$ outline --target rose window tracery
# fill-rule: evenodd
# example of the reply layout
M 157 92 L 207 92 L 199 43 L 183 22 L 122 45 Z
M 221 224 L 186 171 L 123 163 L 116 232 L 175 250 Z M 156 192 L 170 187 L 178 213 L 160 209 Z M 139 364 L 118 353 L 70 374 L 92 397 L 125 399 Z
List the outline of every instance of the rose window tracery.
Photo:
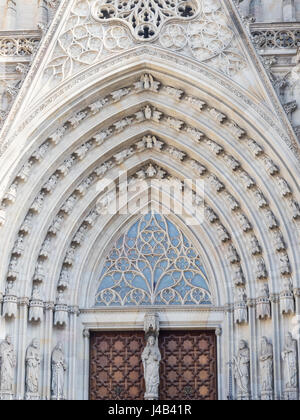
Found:
M 106 258 L 100 278 L 100 285 L 96 297 L 96 306 L 165 305 L 189 305 L 212 304 L 207 277 L 201 259 L 193 246 L 183 233 L 171 222 L 165 216 L 154 214 L 149 214 L 144 216 L 131 227 L 126 234 L 122 235 Z
M 94 18 L 99 21 L 116 20 L 121 20 L 127 24 L 137 39 L 150 40 L 157 36 L 158 32 L 165 22 L 173 19 L 177 19 L 187 20 L 194 17 L 199 12 L 199 3 L 195 0 L 184 1 L 180 0 L 126 0 L 122 1 L 118 0 L 95 0 L 92 13 Z

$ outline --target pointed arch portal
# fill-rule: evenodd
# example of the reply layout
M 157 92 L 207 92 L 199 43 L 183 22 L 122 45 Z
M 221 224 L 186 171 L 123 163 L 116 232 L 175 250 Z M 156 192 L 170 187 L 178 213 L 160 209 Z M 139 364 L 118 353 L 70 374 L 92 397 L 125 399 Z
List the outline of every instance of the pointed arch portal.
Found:
M 299 150 L 289 122 L 264 69 L 258 59 L 232 1 L 207 0 L 183 2 L 141 2 L 152 6 L 150 24 L 143 13 L 137 17 L 126 9 L 131 2 L 122 2 L 123 9 L 116 9 L 117 1 L 62 0 L 53 23 L 49 29 L 1 133 L 0 178 L 1 195 L 0 218 L 0 294 L 2 305 L 1 330 L 13 335 L 17 358 L 15 391 L 7 397 L 25 398 L 25 350 L 35 337 L 42 343 L 42 374 L 36 399 L 57 399 L 51 388 L 51 358 L 57 342 L 63 342 L 67 368 L 64 386 L 65 398 L 74 399 L 104 398 L 107 373 L 99 361 L 107 358 L 106 347 L 113 346 L 114 356 L 122 358 L 127 345 L 142 349 L 147 316 L 158 315 L 161 334 L 159 344 L 164 358 L 178 358 L 189 344 L 203 361 L 192 370 L 180 360 L 180 369 L 187 371 L 182 387 L 174 376 L 174 389 L 170 384 L 171 365 L 165 364 L 161 395 L 166 398 L 207 399 L 269 399 L 295 396 L 295 389 L 287 391 L 282 376 L 282 353 L 285 334 L 293 328 L 299 306 Z M 263 335 L 274 346 L 272 389 L 262 392 L 258 355 Z M 142 383 L 140 359 L 127 370 L 132 386 L 122 390 L 115 382 L 108 395 L 136 398 L 144 393 L 133 382 Z M 239 350 L 249 354 L 249 390 L 234 380 L 231 362 Z M 125 202 L 122 197 L 124 173 L 130 187 Z M 139 212 L 123 211 L 138 202 L 143 204 Z M 107 211 L 114 199 L 122 203 L 115 212 Z M 165 186 L 171 181 L 179 186 L 179 194 Z M 176 213 L 182 191 L 187 198 Z M 200 380 L 189 387 L 189 374 Z M 199 194 L 198 181 L 205 189 Z M 165 212 L 168 203 L 173 211 Z M 109 371 L 117 373 L 116 365 Z

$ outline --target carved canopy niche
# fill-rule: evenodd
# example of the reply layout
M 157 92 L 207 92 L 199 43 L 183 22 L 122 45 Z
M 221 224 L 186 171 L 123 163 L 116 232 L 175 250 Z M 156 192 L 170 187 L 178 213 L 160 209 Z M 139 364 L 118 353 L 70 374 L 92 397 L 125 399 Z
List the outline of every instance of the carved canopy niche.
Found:
M 208 280 L 200 257 L 195 248 L 186 237 L 172 222 L 162 215 L 154 214 L 147 214 L 131 226 L 127 233 L 121 236 L 106 258 L 100 278 L 100 285 L 96 297 L 95 306 L 127 306 L 150 305 L 210 305 L 212 301 Z

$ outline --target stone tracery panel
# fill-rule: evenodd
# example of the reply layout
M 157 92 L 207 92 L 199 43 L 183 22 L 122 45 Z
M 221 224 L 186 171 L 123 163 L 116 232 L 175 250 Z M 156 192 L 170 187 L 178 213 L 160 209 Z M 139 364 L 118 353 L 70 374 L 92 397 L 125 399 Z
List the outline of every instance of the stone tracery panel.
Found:
M 202 262 L 194 247 L 182 232 L 169 220 L 161 215 L 148 214 L 144 216 L 130 228 L 128 232 L 119 239 L 107 258 L 100 279 L 100 285 L 96 297 L 96 306 L 158 305 L 211 304 L 212 300 L 208 282 Z
M 112 0 L 96 0 L 92 7 L 92 14 L 95 19 L 101 22 L 119 20 L 125 21 L 137 39 L 150 39 L 157 36 L 159 29 L 163 26 L 165 22 L 172 20 L 181 19 L 186 20 L 194 17 L 199 10 L 200 6 L 199 2 L 192 0 L 189 1 L 175 0 L 171 2 L 167 0 L 132 0 L 126 1 Z
M 142 42 L 152 42 L 161 47 L 182 53 L 201 62 L 206 62 L 226 74 L 231 75 L 241 70 L 246 66 L 246 62 L 236 44 L 233 31 L 230 27 L 219 0 L 160 1 L 154 0 L 117 1 L 97 0 L 80 0 L 76 1 L 50 61 L 47 66 L 46 75 L 55 77 L 56 81 L 63 80 L 82 69 L 99 61 L 110 55 L 133 47 Z

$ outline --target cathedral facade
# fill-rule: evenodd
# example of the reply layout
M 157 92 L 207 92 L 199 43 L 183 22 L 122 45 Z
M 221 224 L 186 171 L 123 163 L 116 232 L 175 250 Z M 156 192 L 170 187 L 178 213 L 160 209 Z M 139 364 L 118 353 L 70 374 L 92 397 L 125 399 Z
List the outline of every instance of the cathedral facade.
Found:
M 1 400 L 299 400 L 300 396 L 300 192 L 300 0 L 10 0 L 0 0 L 0 396 Z

